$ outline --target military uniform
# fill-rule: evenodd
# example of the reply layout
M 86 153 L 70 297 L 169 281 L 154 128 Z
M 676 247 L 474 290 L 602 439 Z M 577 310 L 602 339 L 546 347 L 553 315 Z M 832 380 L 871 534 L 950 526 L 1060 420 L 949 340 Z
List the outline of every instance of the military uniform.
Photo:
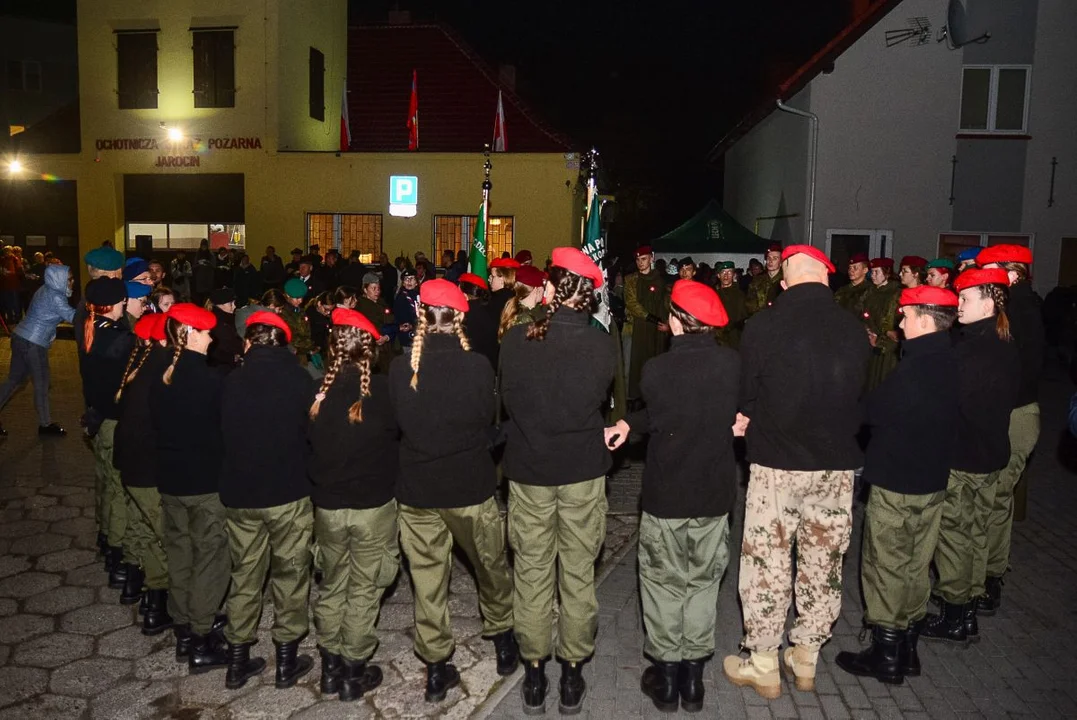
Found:
M 772 277 L 766 270 L 751 280 L 746 295 L 746 306 L 748 315 L 752 316 L 771 305 L 782 290 L 781 283 L 783 276 L 780 268 Z
M 384 335 L 388 334 L 391 340 L 393 334 L 389 331 L 395 331 L 395 318 L 392 311 L 380 297 L 376 302 L 362 294 L 358 299 L 356 310 L 365 316 L 375 328 Z M 378 373 L 387 374 L 393 357 L 390 341 L 381 346 L 376 367 Z
M 739 348 L 741 335 L 748 313 L 745 295 L 735 283 L 729 287 L 718 287 L 717 293 L 728 315 L 728 325 L 718 329 L 717 335 L 720 344 L 735 349 Z
M 644 362 L 666 350 L 667 334 L 659 331 L 657 325 L 668 321 L 668 293 L 666 279 L 653 267 L 648 274 L 634 273 L 625 278 L 625 289 L 626 319 L 624 329 L 624 345 L 627 350 L 624 355 L 627 366 L 627 398 L 634 400 L 640 397 L 639 383 Z
M 898 304 L 902 288 L 900 284 L 894 281 L 890 281 L 881 286 L 873 286 L 866 291 L 863 299 L 864 315 L 863 321 L 865 326 L 876 334 L 876 343 L 872 351 L 868 372 L 867 389 L 871 390 L 879 385 L 898 363 L 899 343 L 886 334 L 895 330 Z
M 834 296 L 837 303 L 844 309 L 860 319 L 864 319 L 865 303 L 866 297 L 870 290 L 873 286 L 870 280 L 866 279 L 856 285 L 850 283 L 840 288 L 836 291 Z

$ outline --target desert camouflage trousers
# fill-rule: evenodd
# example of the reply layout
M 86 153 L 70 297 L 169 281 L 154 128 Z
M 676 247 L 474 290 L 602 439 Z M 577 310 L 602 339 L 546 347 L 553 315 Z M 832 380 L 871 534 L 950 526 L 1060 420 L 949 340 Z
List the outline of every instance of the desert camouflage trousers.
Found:
M 751 464 L 747 494 L 739 579 L 739 591 L 744 613 L 745 647 L 756 652 L 774 651 L 780 647 L 793 589 L 792 553 L 796 553 L 796 599 L 797 617 L 789 637 L 792 644 L 818 647 L 828 640 L 841 608 L 843 556 L 849 546 L 852 522 L 853 472 L 835 470 L 813 471 L 787 471 Z

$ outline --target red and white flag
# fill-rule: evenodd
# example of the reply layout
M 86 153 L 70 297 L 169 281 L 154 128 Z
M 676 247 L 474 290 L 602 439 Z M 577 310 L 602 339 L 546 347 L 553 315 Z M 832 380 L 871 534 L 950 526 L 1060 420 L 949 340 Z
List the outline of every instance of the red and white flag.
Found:
M 352 139 L 350 127 L 350 121 L 347 97 L 347 82 L 345 78 L 342 96 L 342 103 L 340 127 L 340 151 L 343 152 L 349 151 Z
M 497 107 L 495 117 L 492 148 L 494 152 L 507 152 L 507 139 L 501 89 L 499 89 Z
M 417 83 L 417 70 L 413 70 L 413 77 L 409 107 L 409 111 L 407 125 L 409 132 L 409 136 L 408 149 L 412 151 L 418 150 L 419 142 L 419 127 L 418 106 Z

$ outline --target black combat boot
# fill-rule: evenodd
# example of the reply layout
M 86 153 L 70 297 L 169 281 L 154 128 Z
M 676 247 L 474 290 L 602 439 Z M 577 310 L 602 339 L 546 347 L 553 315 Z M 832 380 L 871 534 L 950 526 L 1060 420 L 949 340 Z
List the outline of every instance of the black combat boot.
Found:
M 985 581 L 985 594 L 980 596 L 977 600 L 977 611 L 978 615 L 989 616 L 994 616 L 1001 604 L 1001 595 L 1003 580 L 1001 577 L 994 577 L 988 576 Z
M 119 580 L 119 584 L 115 585 L 113 583 L 114 574 L 121 570 L 123 566 L 123 548 L 117 547 L 107 546 L 105 553 L 105 570 L 109 575 L 109 586 L 115 589 L 121 589 L 125 576 Z
M 705 689 L 703 679 L 704 659 L 697 660 L 685 660 L 681 661 L 678 674 L 679 691 L 682 710 L 692 713 L 702 711 Z
M 522 688 L 523 708 L 525 714 L 530 715 L 544 714 L 546 710 L 546 697 L 548 690 L 548 681 L 545 673 L 546 659 L 534 661 L 524 661 L 525 675 Z
M 508 676 L 514 673 L 519 661 L 519 649 L 512 630 L 508 630 L 492 637 L 491 639 L 494 645 L 497 665 L 497 672 L 499 676 Z
M 339 654 L 331 653 L 327 650 L 319 646 L 318 648 L 321 660 L 320 692 L 324 695 L 336 694 L 340 689 L 340 684 L 343 667 L 343 659 Z
M 98 550 L 102 557 L 107 556 L 108 547 L 107 536 L 104 532 L 98 532 L 96 541 Z
M 978 601 L 974 598 L 964 605 L 963 619 L 966 636 L 970 643 L 975 643 L 980 641 L 980 637 L 977 618 L 977 609 Z
M 128 564 L 126 578 L 120 596 L 120 603 L 126 605 L 138 603 L 143 599 L 143 583 L 145 578 L 143 570 L 138 565 Z
M 364 693 L 374 690 L 381 684 L 383 677 L 381 669 L 376 665 L 370 664 L 365 661 L 352 661 L 344 660 L 339 695 L 340 700 L 346 702 L 360 699 Z
M 226 647 L 219 642 L 212 634 L 200 635 L 192 631 L 190 637 L 190 647 L 188 657 L 189 674 L 199 674 L 228 665 L 230 659 Z
M 921 619 L 910 624 L 904 632 L 904 637 L 899 656 L 899 672 L 903 675 L 910 677 L 919 677 L 921 673 L 921 666 L 918 654 L 918 643 L 921 631 L 925 623 L 925 618 Z
M 859 653 L 847 652 L 839 652 L 836 658 L 837 665 L 850 674 L 863 677 L 871 677 L 888 684 L 901 684 L 903 680 L 899 665 L 900 653 L 905 631 L 877 626 L 873 627 L 871 646 Z
M 559 709 L 562 715 L 576 715 L 582 710 L 582 703 L 586 693 L 586 683 L 582 676 L 582 664 L 578 662 L 561 661 L 562 671 L 559 688 L 560 692 Z
M 148 636 L 156 636 L 173 626 L 173 620 L 167 611 L 168 597 L 168 591 L 164 589 L 149 589 L 147 593 L 147 610 L 143 618 L 142 633 Z
M 426 663 L 427 673 L 425 696 L 426 702 L 437 703 L 444 700 L 449 689 L 457 686 L 460 681 L 460 676 L 456 666 L 444 660 L 436 663 Z
M 148 600 L 147 593 L 143 592 L 139 602 L 138 613 L 140 615 L 145 615 L 148 605 Z
M 62 437 L 66 435 L 66 431 L 60 424 L 53 422 L 46 425 L 39 425 L 38 430 L 39 436 L 49 436 Z
M 176 639 L 175 652 L 175 658 L 177 662 L 186 663 L 190 653 L 192 641 L 190 626 L 186 625 L 173 625 L 173 633 Z
M 250 659 L 250 649 L 253 643 L 243 643 L 239 644 L 230 644 L 227 649 L 227 658 L 226 689 L 238 689 L 244 686 L 249 679 L 263 672 L 266 666 L 265 660 L 261 658 Z
M 953 604 L 942 601 L 939 615 L 929 614 L 925 619 L 924 625 L 921 631 L 921 638 L 929 640 L 939 640 L 964 644 L 968 643 L 964 620 L 964 604 Z
M 679 706 L 679 692 L 678 677 L 680 669 L 680 662 L 656 662 L 644 670 L 641 680 L 641 690 L 653 703 L 658 710 L 664 712 L 676 712 Z
M 307 655 L 297 655 L 299 640 L 295 640 L 288 642 L 280 643 L 273 641 L 276 648 L 276 670 L 275 685 L 277 689 L 286 689 L 294 686 L 297 680 L 308 673 L 313 668 L 313 660 Z

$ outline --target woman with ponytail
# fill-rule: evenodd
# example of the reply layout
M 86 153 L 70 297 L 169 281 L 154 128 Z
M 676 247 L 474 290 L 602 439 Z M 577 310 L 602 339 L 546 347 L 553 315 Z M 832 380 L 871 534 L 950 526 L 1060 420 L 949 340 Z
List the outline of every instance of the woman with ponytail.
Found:
M 1009 417 L 1017 403 L 1021 364 L 1015 342 L 1011 342 L 1006 311 L 1009 279 L 1005 269 L 968 269 L 956 278 L 955 287 L 959 294 L 958 321 L 960 325 L 954 344 L 959 374 L 958 403 L 958 426 L 934 560 L 939 576 L 934 592 L 941 598 L 940 614 L 926 616 L 921 638 L 959 643 L 980 639 L 977 618 L 977 598 L 984 593 L 988 560 L 987 525 L 1000 473 L 1010 458 Z
M 494 417 L 494 372 L 487 360 L 471 350 L 463 325 L 468 308 L 467 298 L 457 286 L 443 279 L 429 280 L 420 286 L 418 326 L 410 355 L 393 359 L 389 375 L 390 395 L 401 431 L 400 470 L 396 491 L 402 547 L 408 558 L 415 598 L 415 651 L 427 666 L 426 702 L 441 702 L 449 689 L 460 683 L 459 671 L 448 662 L 455 648 L 449 620 L 448 591 L 454 544 L 463 550 L 476 572 L 484 636 L 493 639 L 499 675 L 512 675 L 517 665 L 518 652 L 513 635 L 512 579 L 506 556 L 504 523 L 495 500 L 496 470 L 488 448 Z
M 503 467 L 509 482 L 509 531 L 515 555 L 515 630 L 526 672 L 522 690 L 525 712 L 544 712 L 547 687 L 544 665 L 552 653 L 552 610 L 556 587 L 560 589 L 561 604 L 556 655 L 561 662 L 560 709 L 563 715 L 579 712 L 585 690 L 580 665 L 593 654 L 598 609 L 594 586 L 594 563 L 605 537 L 605 476 L 611 465 L 611 454 L 604 441 L 604 415 L 617 366 L 617 347 L 609 335 L 589 323 L 603 279 L 602 271 L 577 248 L 554 248 L 547 292 L 548 314 L 531 324 L 512 328 L 503 338 L 501 392 L 509 418 Z
M 505 333 L 515 325 L 532 323 L 545 315 L 545 307 L 541 305 L 548 276 L 544 271 L 526 264 L 516 271 L 516 280 L 513 297 L 509 299 L 501 312 L 498 333 L 498 341 L 503 340 Z
M 375 628 L 381 597 L 398 573 L 399 559 L 396 501 L 394 495 L 399 455 L 399 431 L 389 397 L 388 377 L 372 372 L 379 349 L 377 342 L 380 332 L 358 311 L 339 307 L 331 313 L 333 326 L 329 333 L 329 364 L 310 410 L 309 438 L 312 450 L 307 469 L 314 486 L 315 526 L 324 571 L 314 612 L 322 663 L 321 690 L 323 694 L 339 693 L 340 700 L 352 701 L 381 684 L 382 671 L 369 662 L 378 644 Z
M 153 601 L 154 611 L 149 611 L 150 598 L 167 593 L 169 580 L 164 544 L 161 502 L 156 476 L 156 442 L 149 407 L 149 398 L 152 385 L 158 383 L 172 356 L 166 344 L 166 315 L 158 313 L 143 315 L 135 325 L 134 332 L 139 342 L 131 354 L 121 386 L 116 395 L 120 410 L 120 416 L 115 430 L 114 463 L 120 474 L 126 493 L 128 528 L 125 539 L 126 581 L 120 596 L 120 603 L 133 604 L 142 599 L 145 605 L 142 632 L 147 635 L 158 635 L 173 624 L 167 612 L 167 603 L 159 599 Z
M 219 637 L 211 631 L 228 583 L 229 561 L 224 522 L 224 509 L 217 491 L 224 453 L 220 414 L 221 374 L 208 366 L 207 356 L 217 319 L 212 312 L 191 303 L 175 303 L 167 315 L 166 332 L 172 348 L 162 371 L 156 371 L 148 399 L 157 455 L 156 475 L 163 512 L 163 534 L 169 574 L 169 591 L 149 595 L 148 602 L 151 611 L 166 611 L 156 606 L 167 599 L 167 610 L 174 622 L 177 661 L 185 659 L 192 675 L 225 665 L 226 659 Z

